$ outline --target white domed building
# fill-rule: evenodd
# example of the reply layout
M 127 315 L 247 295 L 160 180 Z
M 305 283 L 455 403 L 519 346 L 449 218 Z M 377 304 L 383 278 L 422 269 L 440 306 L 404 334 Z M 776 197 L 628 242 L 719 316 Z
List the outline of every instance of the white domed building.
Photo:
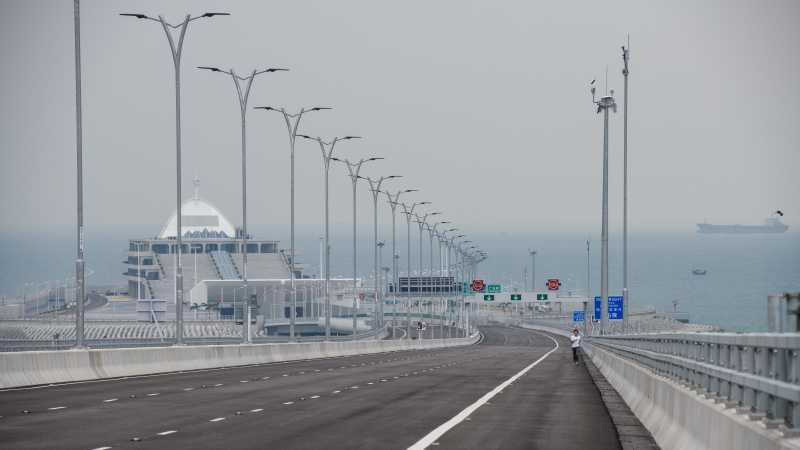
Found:
M 241 231 L 217 208 L 199 196 L 199 181 L 195 179 L 194 196 L 181 205 L 181 230 L 182 240 L 181 259 L 183 270 L 185 301 L 197 303 L 206 303 L 208 299 L 195 299 L 188 294 L 197 285 L 204 281 L 225 280 L 232 285 L 242 278 L 242 259 L 244 248 Z M 175 296 L 174 276 L 177 263 L 177 215 L 174 211 L 154 239 L 130 239 L 126 263 L 129 294 L 130 298 L 161 299 L 173 303 Z M 278 247 L 278 242 L 271 240 L 255 240 L 247 236 L 248 280 L 265 279 L 280 279 L 290 277 L 288 265 Z M 224 303 L 225 299 L 220 296 L 219 303 Z M 296 278 L 303 277 L 298 271 Z

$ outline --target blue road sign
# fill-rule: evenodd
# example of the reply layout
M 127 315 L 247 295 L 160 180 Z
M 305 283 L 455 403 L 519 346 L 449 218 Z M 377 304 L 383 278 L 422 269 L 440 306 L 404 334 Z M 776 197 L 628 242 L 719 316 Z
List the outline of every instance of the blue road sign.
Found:
M 624 300 L 622 296 L 608 296 L 608 320 L 623 320 Z
M 583 322 L 585 319 L 584 311 L 580 310 L 575 310 L 577 311 L 573 311 L 573 322 Z
M 623 320 L 624 300 L 622 296 L 608 296 L 608 320 Z M 595 298 L 595 308 L 594 317 L 598 321 L 601 316 L 601 298 L 597 295 Z
M 601 320 L 602 312 L 601 313 L 602 309 L 601 297 L 597 296 L 595 297 L 594 306 L 594 313 L 593 317 L 594 321 L 598 321 Z

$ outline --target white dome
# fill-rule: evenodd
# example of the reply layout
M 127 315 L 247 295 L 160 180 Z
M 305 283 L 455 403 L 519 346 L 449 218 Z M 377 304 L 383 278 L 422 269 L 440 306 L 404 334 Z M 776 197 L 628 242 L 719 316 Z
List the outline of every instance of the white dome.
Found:
M 187 237 L 223 237 L 234 238 L 236 235 L 236 230 L 232 223 L 226 219 L 218 209 L 195 196 L 194 198 L 186 201 L 182 204 L 182 236 Z M 159 234 L 158 239 L 176 238 L 177 215 L 174 211 L 173 213 Z

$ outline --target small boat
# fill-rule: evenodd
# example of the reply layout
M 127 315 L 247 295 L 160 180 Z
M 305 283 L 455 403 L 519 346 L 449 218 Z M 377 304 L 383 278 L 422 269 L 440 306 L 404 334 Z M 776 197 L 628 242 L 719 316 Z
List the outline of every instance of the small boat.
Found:
M 695 275 L 706 275 L 707 271 L 706 269 L 693 269 L 692 272 Z

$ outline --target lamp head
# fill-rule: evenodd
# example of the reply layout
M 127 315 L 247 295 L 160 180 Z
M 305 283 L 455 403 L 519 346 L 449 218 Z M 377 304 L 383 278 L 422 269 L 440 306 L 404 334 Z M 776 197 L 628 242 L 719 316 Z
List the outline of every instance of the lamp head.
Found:
M 135 13 L 121 13 L 120 16 L 135 17 L 133 18 L 144 19 L 150 19 L 152 18 L 148 16 L 143 14 Z

